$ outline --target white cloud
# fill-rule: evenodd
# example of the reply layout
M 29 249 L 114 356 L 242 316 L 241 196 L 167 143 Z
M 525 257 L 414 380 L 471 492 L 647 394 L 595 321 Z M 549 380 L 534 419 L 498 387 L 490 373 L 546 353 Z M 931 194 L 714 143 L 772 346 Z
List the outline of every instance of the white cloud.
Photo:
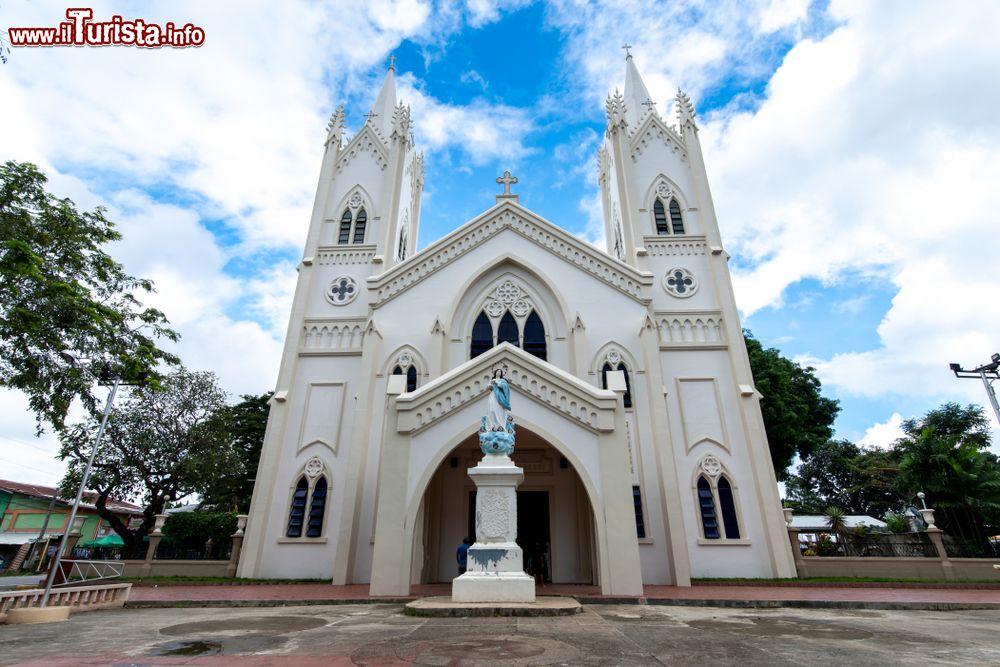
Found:
M 901 426 L 903 419 L 899 413 L 894 413 L 886 422 L 874 424 L 866 430 L 864 436 L 860 439 L 860 444 L 870 447 L 874 447 L 882 449 L 887 449 L 898 439 L 904 435 Z
M 1000 313 L 987 305 L 1000 290 L 1000 266 L 991 247 L 1000 195 L 994 185 L 1000 170 L 1000 128 L 979 110 L 1000 104 L 1000 85 L 985 71 L 1000 64 L 1000 47 L 977 27 L 1000 22 L 996 5 L 982 5 L 983 11 L 941 13 L 936 5 L 914 3 L 905 14 L 884 5 L 832 4 L 831 11 L 844 23 L 824 39 L 797 43 L 769 83 L 766 97 L 755 111 L 717 114 L 705 123 L 702 131 L 723 235 L 732 251 L 750 265 L 735 274 L 738 301 L 746 314 L 779 302 L 784 288 L 810 276 L 843 292 L 838 309 L 861 306 L 867 277 L 891 281 L 899 290 L 878 329 L 880 348 L 811 360 L 823 381 L 846 395 L 876 396 L 894 393 L 940 400 L 962 396 L 981 401 L 970 389 L 959 387 L 947 371 L 947 362 L 988 358 L 998 345 L 993 332 L 1000 330 Z M 933 35 L 918 38 L 933 23 Z
M 447 104 L 427 95 L 418 88 L 413 76 L 407 73 L 397 79 L 397 98 L 411 107 L 418 145 L 430 152 L 458 149 L 469 163 L 479 166 L 498 159 L 513 164 L 533 151 L 525 145 L 525 137 L 534 127 L 531 110 L 499 104 L 492 104 L 480 99 L 463 106 Z

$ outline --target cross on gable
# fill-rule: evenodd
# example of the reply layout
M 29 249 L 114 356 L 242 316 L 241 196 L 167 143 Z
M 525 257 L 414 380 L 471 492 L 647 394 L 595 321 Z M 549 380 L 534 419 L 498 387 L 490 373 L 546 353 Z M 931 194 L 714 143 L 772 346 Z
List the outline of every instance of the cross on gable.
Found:
M 507 196 L 511 195 L 510 188 L 510 184 L 518 184 L 518 178 L 512 176 L 510 171 L 505 171 L 502 177 L 498 177 L 495 181 L 499 184 L 503 184 L 504 188 L 504 195 Z
M 646 101 L 641 104 L 646 107 L 648 111 L 653 111 L 655 106 L 657 104 L 650 99 L 647 99 Z
M 625 49 L 626 51 L 626 57 L 629 58 L 631 57 L 630 49 L 632 48 L 632 45 L 625 43 L 621 48 Z
M 371 122 L 373 118 L 378 116 L 378 114 L 372 111 L 369 111 L 369 112 L 365 114 L 366 120 L 367 118 L 366 122 Z

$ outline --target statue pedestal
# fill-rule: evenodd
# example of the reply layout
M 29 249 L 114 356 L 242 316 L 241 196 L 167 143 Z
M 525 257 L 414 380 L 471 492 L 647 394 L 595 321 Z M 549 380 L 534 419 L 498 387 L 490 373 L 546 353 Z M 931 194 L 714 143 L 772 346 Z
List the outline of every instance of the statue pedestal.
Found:
M 521 548 L 516 544 L 517 518 L 516 488 L 524 478 L 523 472 L 506 454 L 487 454 L 480 463 L 468 472 L 477 487 L 476 512 L 476 543 L 469 548 L 467 572 L 453 580 L 452 600 L 456 602 L 535 602 L 535 580 L 523 571 L 523 556 Z

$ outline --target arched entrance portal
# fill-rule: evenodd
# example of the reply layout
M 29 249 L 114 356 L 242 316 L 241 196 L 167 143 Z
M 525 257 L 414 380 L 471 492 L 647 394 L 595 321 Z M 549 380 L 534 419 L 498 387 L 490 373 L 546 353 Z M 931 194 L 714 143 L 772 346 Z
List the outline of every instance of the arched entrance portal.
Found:
M 592 584 L 598 581 L 593 511 L 586 490 L 572 464 L 544 439 L 525 428 L 519 428 L 513 460 L 525 471 L 525 479 L 518 488 L 518 542 L 524 551 L 525 569 L 539 579 L 554 583 Z M 415 523 L 411 583 L 450 582 L 458 573 L 454 552 L 466 535 L 474 540 L 475 486 L 466 472 L 483 458 L 478 446 L 478 436 L 473 434 L 449 453 L 438 467 L 424 493 Z

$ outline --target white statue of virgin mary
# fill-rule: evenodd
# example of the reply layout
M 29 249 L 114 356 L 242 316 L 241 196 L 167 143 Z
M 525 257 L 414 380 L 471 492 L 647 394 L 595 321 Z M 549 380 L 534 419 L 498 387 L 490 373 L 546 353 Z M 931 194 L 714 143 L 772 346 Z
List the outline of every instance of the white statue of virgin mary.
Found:
M 490 382 L 490 394 L 488 398 L 488 410 L 485 418 L 487 431 L 505 431 L 511 406 L 510 401 L 510 389 L 507 381 L 498 368 Z

